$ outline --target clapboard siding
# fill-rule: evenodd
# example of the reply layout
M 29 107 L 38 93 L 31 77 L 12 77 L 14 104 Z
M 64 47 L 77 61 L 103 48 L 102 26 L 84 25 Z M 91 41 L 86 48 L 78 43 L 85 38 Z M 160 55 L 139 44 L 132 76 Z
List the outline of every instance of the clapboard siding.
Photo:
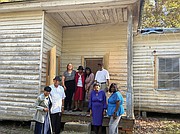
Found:
M 78 66 L 82 64 L 82 57 L 94 58 L 95 57 L 103 57 L 107 54 L 108 54 L 109 60 L 108 59 L 109 65 L 109 71 L 111 79 L 111 82 L 116 82 L 121 88 L 126 90 L 127 68 L 127 23 L 120 23 L 122 24 L 107 25 L 87 26 L 81 27 L 67 28 L 63 28 L 63 41 L 62 56 L 61 65 L 62 63 L 61 69 L 61 73 L 62 73 L 66 70 L 66 66 L 69 62 L 73 63 L 74 67 L 76 70 Z
M 36 11 L 32 12 L 25 12 L 3 13 L 0 14 L 0 110 L 1 116 L 0 114 L 0 119 L 23 120 L 30 120 L 34 111 L 33 106 L 35 100 L 39 92 L 40 76 L 40 71 L 39 73 L 40 65 L 40 60 L 41 40 L 42 18 L 42 12 Z
M 144 111 L 156 112 L 171 113 L 180 113 L 180 94 L 179 90 L 160 91 L 160 90 L 155 89 L 155 85 L 156 81 L 155 77 L 156 73 L 156 68 L 155 56 L 157 56 L 179 55 L 180 57 L 180 33 L 165 33 L 167 34 L 138 35 L 138 36 L 134 38 L 134 45 L 133 50 L 134 48 L 133 61 L 133 76 L 134 82 L 133 86 L 134 90 L 135 109 L 137 110 Z M 154 54 L 153 52 L 155 49 L 156 53 Z
M 43 88 L 46 84 L 46 75 L 47 69 L 46 71 L 47 59 L 47 52 L 51 50 L 53 46 L 57 45 L 56 46 L 56 56 L 61 56 L 62 39 L 62 26 L 53 18 L 52 17 L 50 14 L 45 14 L 44 21 L 44 28 L 43 47 L 42 64 L 42 74 L 41 79 L 42 77 L 41 82 L 42 82 L 41 84 L 42 88 L 40 89 L 44 89 Z

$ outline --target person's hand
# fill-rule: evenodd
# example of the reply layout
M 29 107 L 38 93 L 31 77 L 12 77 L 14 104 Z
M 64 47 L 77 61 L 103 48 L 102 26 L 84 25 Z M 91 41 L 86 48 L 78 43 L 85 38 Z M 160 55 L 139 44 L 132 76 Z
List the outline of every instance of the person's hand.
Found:
M 66 87 L 66 86 L 63 86 L 64 90 L 68 89 Z
M 90 116 L 92 116 L 92 110 L 90 108 Z
M 85 87 L 87 88 L 85 89 L 88 94 L 89 91 L 89 87 Z
M 61 107 L 61 112 L 64 113 L 64 107 Z
M 106 114 L 106 110 L 104 110 L 103 114 L 105 117 Z
M 48 112 L 49 111 L 48 108 L 44 108 L 43 110 L 44 112 Z
M 116 117 L 116 113 L 113 113 L 113 119 L 116 119 L 117 115 Z
M 109 92 L 109 88 L 108 85 L 105 89 L 106 92 Z

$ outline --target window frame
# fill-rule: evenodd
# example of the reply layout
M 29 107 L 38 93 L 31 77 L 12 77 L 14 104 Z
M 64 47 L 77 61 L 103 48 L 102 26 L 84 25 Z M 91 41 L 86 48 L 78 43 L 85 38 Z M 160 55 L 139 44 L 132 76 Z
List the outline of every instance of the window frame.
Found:
M 176 90 L 180 90 L 180 86 L 179 88 L 172 88 L 174 87 L 170 88 L 159 88 L 158 81 L 159 83 L 159 78 L 158 80 L 159 76 L 159 59 L 162 58 L 166 59 L 167 58 L 179 58 L 179 74 L 180 72 L 180 55 L 154 55 L 154 68 L 155 66 L 154 70 L 155 74 L 154 73 L 154 78 L 155 82 L 154 87 L 156 90 L 170 90 L 170 91 L 174 90 L 172 91 Z

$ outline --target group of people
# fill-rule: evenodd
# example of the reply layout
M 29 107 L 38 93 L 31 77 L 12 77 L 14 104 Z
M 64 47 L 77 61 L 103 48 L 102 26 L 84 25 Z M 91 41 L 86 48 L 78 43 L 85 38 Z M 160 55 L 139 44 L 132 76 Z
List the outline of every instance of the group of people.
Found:
M 64 109 L 69 111 L 70 110 L 72 109 L 72 100 L 74 100 L 74 104 L 75 106 L 73 110 L 72 110 L 73 112 L 78 111 L 82 111 L 82 102 L 85 98 L 86 96 L 87 100 L 89 100 L 91 91 L 93 90 L 93 84 L 94 82 L 98 82 L 101 86 L 101 90 L 102 89 L 105 91 L 109 85 L 109 79 L 110 79 L 108 71 L 104 69 L 102 63 L 99 63 L 98 66 L 98 70 L 95 77 L 93 73 L 89 67 L 86 67 L 84 71 L 84 69 L 83 66 L 79 66 L 77 70 L 78 70 L 77 73 L 74 69 L 73 71 L 73 66 L 70 62 L 67 66 L 67 70 L 63 73 L 62 78 L 62 86 L 64 87 L 66 95 Z
M 62 78 L 62 83 L 60 87 L 60 79 L 57 75 L 53 80 L 54 84 L 50 86 L 44 87 L 44 93 L 38 96 L 36 103 L 35 102 L 37 111 L 33 119 L 36 121 L 35 130 L 35 134 L 49 134 L 53 133 L 58 134 L 60 133 L 61 119 L 61 115 L 64 110 L 70 111 L 71 110 L 74 112 L 83 110 L 83 100 L 87 99 L 89 103 L 88 107 L 88 111 L 92 117 L 92 125 L 94 126 L 94 130 L 96 134 L 102 134 L 102 128 L 103 118 L 106 114 L 110 116 L 109 129 L 109 134 L 118 134 L 118 126 L 121 116 L 124 112 L 123 103 L 123 98 L 121 94 L 118 90 L 117 85 L 113 82 L 110 86 L 110 81 L 109 72 L 103 68 L 103 64 L 101 63 L 98 64 L 98 70 L 95 76 L 89 67 L 83 68 L 83 66 L 79 66 L 76 72 L 73 68 L 73 66 L 70 62 L 67 66 L 67 70 L 63 73 Z M 111 96 L 107 99 L 107 92 L 111 93 Z M 72 109 L 72 102 L 74 102 L 74 106 Z

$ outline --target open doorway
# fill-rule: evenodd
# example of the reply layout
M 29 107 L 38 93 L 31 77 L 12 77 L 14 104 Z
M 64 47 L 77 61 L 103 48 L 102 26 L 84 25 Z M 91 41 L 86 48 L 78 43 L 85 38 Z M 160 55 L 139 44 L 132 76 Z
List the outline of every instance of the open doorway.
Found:
M 87 67 L 91 68 L 92 71 L 95 75 L 98 69 L 98 63 L 103 63 L 103 58 L 85 58 L 84 62 L 85 60 L 85 67 Z

